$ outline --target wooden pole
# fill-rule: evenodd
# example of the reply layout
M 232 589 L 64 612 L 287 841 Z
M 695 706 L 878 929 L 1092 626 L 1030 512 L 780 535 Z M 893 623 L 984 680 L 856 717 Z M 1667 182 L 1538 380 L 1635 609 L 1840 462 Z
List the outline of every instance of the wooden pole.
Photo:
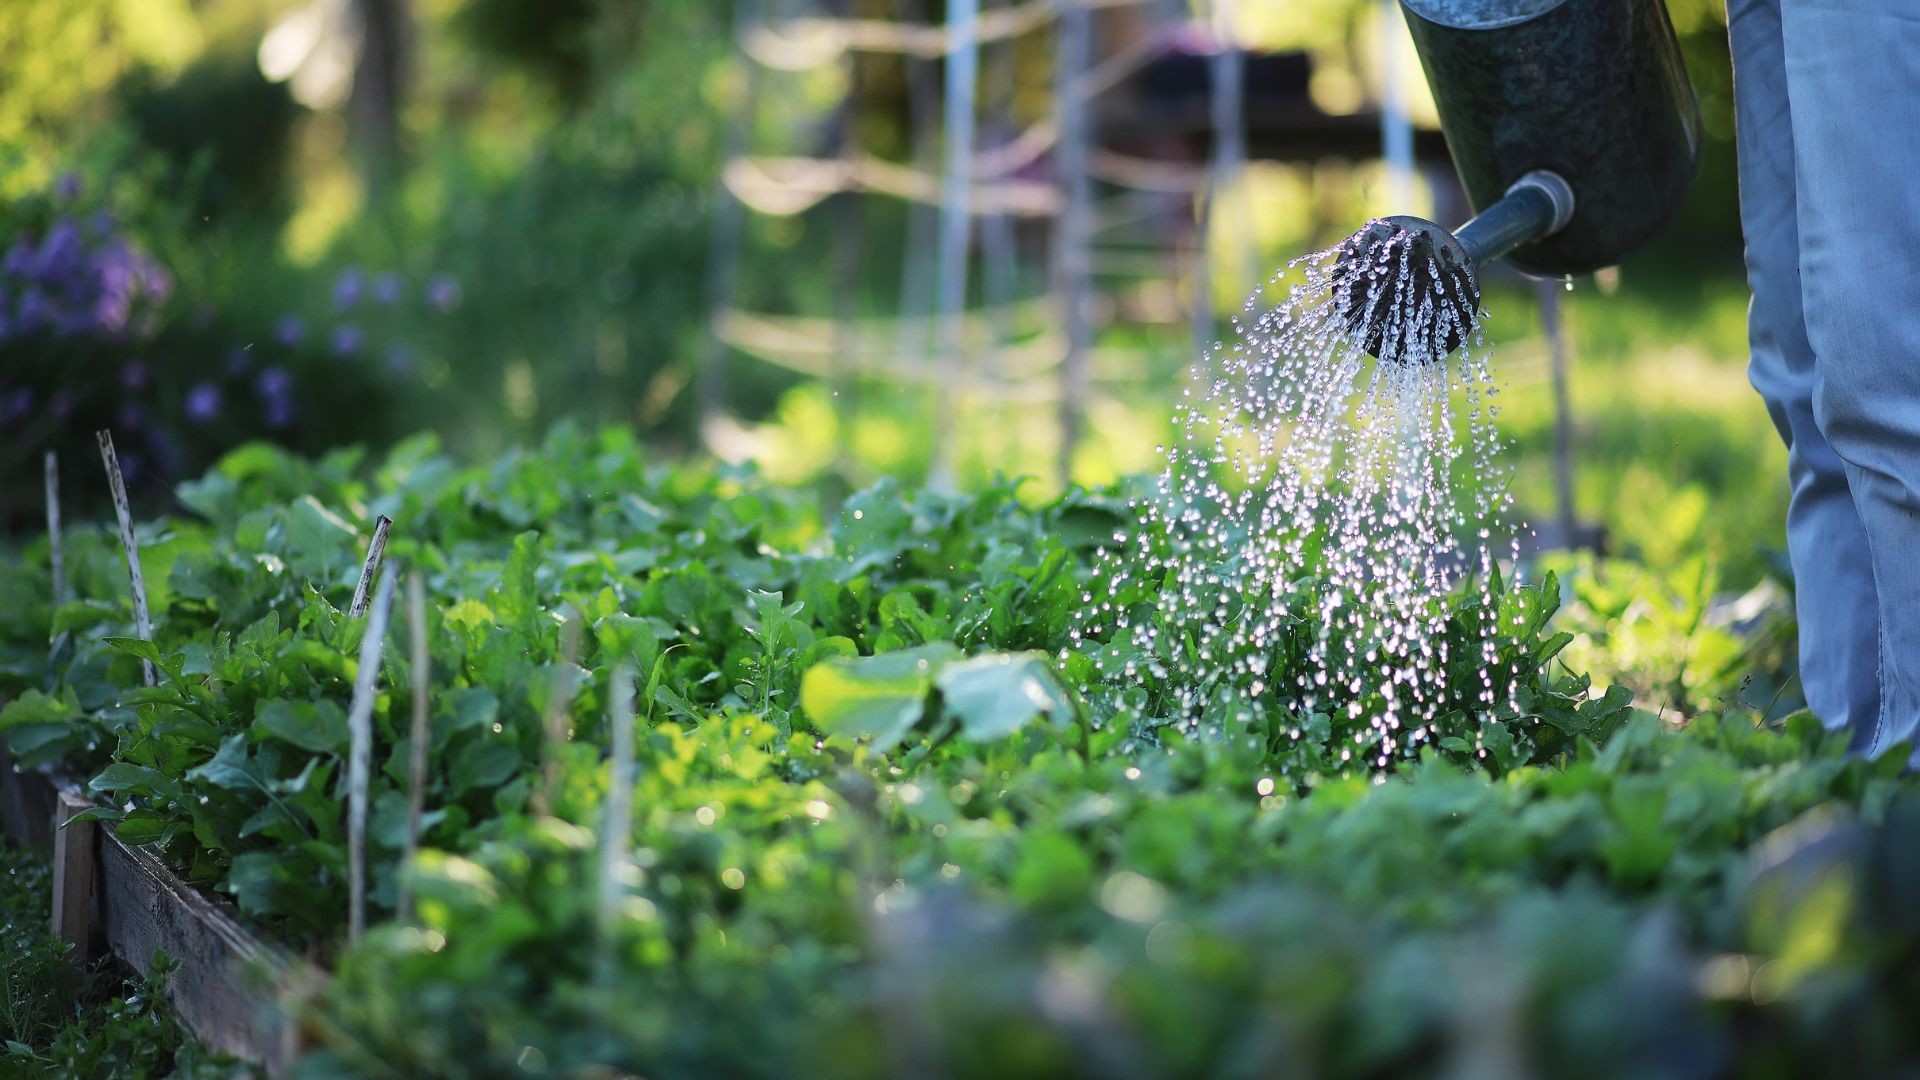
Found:
M 851 474 L 853 464 L 849 450 L 852 443 L 855 406 L 852 379 L 855 323 L 859 315 L 858 298 L 863 237 L 862 194 L 849 189 L 833 197 L 831 210 L 834 219 L 833 264 L 833 342 L 828 368 L 828 384 L 836 430 L 833 469 L 843 477 Z M 838 158 L 852 161 L 858 149 L 857 123 L 862 85 L 862 56 L 851 49 L 845 55 L 847 94 L 835 113 L 833 138 Z M 853 0 L 835 0 L 833 10 L 841 19 L 854 17 Z
M 931 276 L 933 261 L 929 254 L 936 226 L 936 214 L 918 199 L 907 202 L 898 329 L 898 348 L 902 363 L 910 362 L 917 371 L 925 366 L 930 341 L 925 319 L 934 311 Z M 935 142 L 939 102 L 930 62 L 911 55 L 903 55 L 908 96 L 908 117 L 914 172 L 923 175 L 933 172 L 937 148 Z M 926 17 L 926 0 L 901 0 L 901 16 L 909 23 L 918 26 Z
M 577 690 L 575 671 L 580 651 L 582 614 L 571 610 L 561 627 L 559 666 L 554 677 L 543 719 L 542 784 L 535 793 L 534 808 L 537 814 L 551 813 L 554 795 L 561 783 L 561 759 L 570 736 L 571 707 Z
M 1413 130 L 1400 62 L 1405 53 L 1401 46 L 1404 30 L 1397 0 L 1379 0 L 1379 42 L 1382 84 L 1381 120 L 1382 128 L 1382 153 L 1388 174 L 1386 214 L 1413 214 L 1412 201 L 1414 182 Z
M 370 591 L 382 565 L 392 523 L 391 519 L 383 515 L 377 518 L 358 582 L 348 612 L 349 617 L 359 618 L 365 616 Z
M 96 433 L 107 475 L 129 573 L 136 634 L 143 641 L 152 641 L 152 630 L 142 569 L 123 477 L 109 430 L 103 429 Z M 158 677 L 151 661 L 142 660 L 144 684 L 149 687 L 156 685 Z
M 408 618 L 411 653 L 412 713 L 410 732 L 408 822 L 403 867 L 411 868 L 417 856 L 427 781 L 431 663 L 426 617 L 425 589 L 422 575 L 416 567 L 408 575 Z M 404 874 L 399 885 L 396 908 L 398 918 L 410 921 L 412 914 L 411 892 Z
M 1576 547 L 1577 525 L 1575 510 L 1573 467 L 1571 458 L 1572 434 L 1568 347 L 1562 317 L 1560 295 L 1562 291 L 1557 282 L 1544 279 L 1535 283 L 1543 330 L 1549 349 L 1555 416 L 1553 451 L 1553 470 L 1556 493 L 1556 508 L 1561 544 L 1570 549 Z
M 1079 0 L 1063 0 L 1056 42 L 1055 95 L 1060 137 L 1057 151 L 1058 173 L 1066 195 L 1054 238 L 1054 284 L 1061 297 L 1067 350 L 1061 367 L 1058 476 L 1062 486 L 1071 482 L 1074 453 L 1082 436 L 1089 389 L 1091 275 L 1090 242 L 1091 179 L 1088 167 L 1090 147 L 1089 101 L 1074 89 L 1092 62 L 1092 12 Z
M 981 298 L 987 310 L 993 348 L 996 354 L 1013 338 L 1013 303 L 1018 274 L 1018 250 L 1013 217 L 1002 204 L 996 204 L 985 216 L 980 226 L 983 268 Z M 987 96 L 984 108 L 988 128 L 986 153 L 998 153 L 1007 147 L 1013 124 L 1013 103 L 1017 79 L 1019 41 L 1002 39 L 990 50 L 983 75 Z M 1016 0 L 1002 0 L 989 6 L 1001 13 L 1011 12 Z
M 58 460 L 56 451 L 45 452 L 44 466 L 45 500 L 53 603 L 56 609 L 66 604 L 69 598 L 64 567 L 62 528 L 58 489 Z M 68 633 L 62 632 L 53 638 L 50 647 L 50 655 L 57 654 L 68 639 Z
M 93 907 L 95 852 L 95 824 L 92 820 L 73 821 L 74 817 L 93 804 L 77 791 L 62 790 L 58 795 L 54 836 L 52 929 L 55 934 L 73 945 L 73 960 L 83 965 L 90 960 L 91 915 Z
M 350 893 L 349 940 L 356 943 L 363 937 L 366 925 L 367 870 L 366 865 L 366 838 L 369 804 L 368 790 L 372 752 L 372 712 L 395 585 L 394 575 L 382 575 L 365 624 L 354 691 L 348 718 L 350 731 L 348 832 Z
M 1229 283 L 1237 295 L 1253 287 L 1256 272 L 1249 238 L 1250 232 L 1243 178 L 1247 156 L 1244 111 L 1245 63 L 1235 24 L 1235 0 L 1213 0 L 1213 28 L 1217 47 L 1209 65 L 1212 85 L 1211 114 L 1215 137 L 1212 164 L 1210 214 L 1223 213 L 1232 256 L 1228 268 L 1233 278 Z
M 598 901 L 597 905 L 598 923 L 603 942 L 610 938 L 620 899 L 626 888 L 622 869 L 629 859 L 632 787 L 634 783 L 635 757 L 634 674 L 624 662 L 613 670 L 610 684 L 608 717 L 611 743 L 610 786 L 603 808 Z
M 943 129 L 945 154 L 938 256 L 937 297 L 941 335 L 942 377 L 934 386 L 932 443 L 930 455 L 929 485 L 939 491 L 955 488 L 954 445 L 958 414 L 964 408 L 966 376 L 963 335 L 972 217 L 971 193 L 977 87 L 979 0 L 947 0 L 948 30 L 953 46 L 946 59 L 946 93 Z
M 702 438 L 710 445 L 727 410 L 728 386 L 727 369 L 729 349 L 719 333 L 720 320 L 733 306 L 738 287 L 741 250 L 744 240 L 744 207 L 722 180 L 717 182 L 708 265 L 709 316 L 696 384 Z M 750 145 L 762 79 L 761 65 L 744 49 L 745 36 L 764 21 L 765 0 L 737 0 L 733 30 L 736 62 L 741 65 L 744 78 L 742 98 L 728 113 L 722 145 L 722 169 L 745 155 Z

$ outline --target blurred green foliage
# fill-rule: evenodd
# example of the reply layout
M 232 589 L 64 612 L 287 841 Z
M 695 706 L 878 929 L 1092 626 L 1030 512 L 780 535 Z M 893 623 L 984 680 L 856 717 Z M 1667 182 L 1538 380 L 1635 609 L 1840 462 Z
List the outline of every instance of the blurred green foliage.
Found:
M 108 961 L 82 966 L 74 966 L 70 944 L 52 933 L 46 924 L 53 891 L 47 865 L 33 854 L 10 848 L 0 851 L 0 1077 L 114 1077 L 201 1080 L 248 1075 L 238 1063 L 207 1052 L 177 1026 L 164 994 L 173 964 L 158 956 L 145 979 L 131 977 Z

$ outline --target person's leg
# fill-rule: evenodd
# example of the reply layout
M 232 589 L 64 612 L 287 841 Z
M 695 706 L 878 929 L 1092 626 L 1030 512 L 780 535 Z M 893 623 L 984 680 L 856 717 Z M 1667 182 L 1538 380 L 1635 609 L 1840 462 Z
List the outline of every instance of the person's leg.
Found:
M 1820 430 L 1846 465 L 1847 483 L 1866 533 L 1878 603 L 1881 707 L 1869 749 L 1873 754 L 1914 735 L 1920 723 L 1920 144 L 1920 7 L 1911 0 L 1782 0 L 1782 25 L 1793 143 L 1803 307 L 1816 370 L 1814 413 Z
M 1763 397 L 1789 453 L 1788 549 L 1795 578 L 1803 691 L 1810 708 L 1830 727 L 1850 729 L 1855 747 L 1865 748 L 1879 715 L 1879 635 L 1875 586 L 1865 531 L 1850 494 L 1842 463 L 1814 421 L 1816 364 L 1803 319 L 1793 135 L 1782 41 L 1780 0 L 1728 0 L 1728 20 L 1734 63 L 1740 205 L 1752 302 L 1749 313 L 1750 381 Z

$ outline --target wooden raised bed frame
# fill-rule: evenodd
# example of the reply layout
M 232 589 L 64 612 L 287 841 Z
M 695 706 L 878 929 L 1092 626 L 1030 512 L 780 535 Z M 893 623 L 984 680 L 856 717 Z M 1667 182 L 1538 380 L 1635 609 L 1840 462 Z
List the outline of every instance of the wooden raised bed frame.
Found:
M 295 1015 L 299 1004 L 324 987 L 326 976 L 318 968 L 254 934 L 239 921 L 231 906 L 203 894 L 150 852 L 121 841 L 112 828 L 85 821 L 63 828 L 57 825 L 93 804 L 79 786 L 44 769 L 20 770 L 0 743 L 0 823 L 14 843 L 52 855 L 54 880 L 53 929 L 75 945 L 75 958 L 84 962 L 107 951 L 144 976 L 158 952 L 178 964 L 166 983 L 166 995 L 179 1021 L 209 1048 L 258 1064 L 267 1076 L 286 1075 L 306 1041 Z

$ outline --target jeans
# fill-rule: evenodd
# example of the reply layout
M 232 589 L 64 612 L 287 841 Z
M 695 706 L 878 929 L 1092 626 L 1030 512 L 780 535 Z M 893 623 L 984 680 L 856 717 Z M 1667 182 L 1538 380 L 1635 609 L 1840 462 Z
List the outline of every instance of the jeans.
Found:
M 1920 0 L 1727 0 L 1734 65 L 1741 211 L 1750 288 L 1750 376 L 1789 451 L 1788 546 L 1795 579 L 1802 681 L 1809 708 L 1831 728 L 1847 730 L 1857 751 L 1875 756 L 1914 736 L 1920 723 Z

